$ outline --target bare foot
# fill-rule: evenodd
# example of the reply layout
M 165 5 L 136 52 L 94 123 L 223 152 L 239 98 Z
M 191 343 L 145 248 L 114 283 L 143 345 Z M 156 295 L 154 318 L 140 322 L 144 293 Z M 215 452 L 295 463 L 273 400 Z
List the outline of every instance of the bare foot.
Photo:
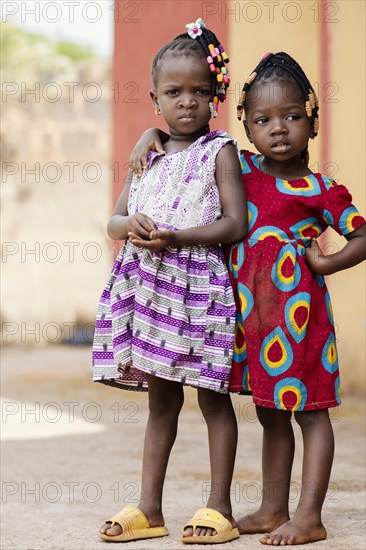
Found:
M 326 539 L 327 533 L 325 527 L 320 523 L 312 524 L 311 522 L 299 521 L 292 519 L 284 524 L 280 527 L 260 538 L 262 544 L 278 546 L 307 544 L 313 542 Z
M 240 534 L 270 533 L 285 523 L 289 520 L 288 514 L 270 514 L 262 512 L 259 510 L 251 515 L 244 516 L 237 521 L 237 527 Z

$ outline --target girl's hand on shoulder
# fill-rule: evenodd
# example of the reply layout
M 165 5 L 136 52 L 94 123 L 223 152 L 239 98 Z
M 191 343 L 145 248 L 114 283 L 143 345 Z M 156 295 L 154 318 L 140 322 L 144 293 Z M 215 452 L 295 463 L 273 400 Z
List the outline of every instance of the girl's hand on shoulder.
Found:
M 156 226 L 154 221 L 146 215 L 142 213 L 136 213 L 128 217 L 128 221 L 127 226 L 128 236 L 130 236 L 130 233 L 135 235 L 137 238 L 145 240 L 150 238 L 150 235 L 152 231 L 156 230 Z
M 133 232 L 129 232 L 128 236 L 131 243 L 140 248 L 144 248 L 154 252 L 160 251 L 170 246 L 176 246 L 176 232 L 169 230 L 157 230 L 155 229 L 149 233 L 148 240 L 142 238 L 137 235 Z
M 314 273 L 322 275 L 329 275 L 332 271 L 329 264 L 329 258 L 323 254 L 321 249 L 316 239 L 312 239 L 310 246 L 306 248 L 305 254 L 306 262 L 309 267 Z
M 129 166 L 130 168 L 136 176 L 141 177 L 144 170 L 148 169 L 148 155 L 150 151 L 155 151 L 159 153 L 163 153 L 165 152 L 163 148 L 159 133 L 157 129 L 152 128 L 145 131 L 135 145 L 131 153 L 129 160 Z

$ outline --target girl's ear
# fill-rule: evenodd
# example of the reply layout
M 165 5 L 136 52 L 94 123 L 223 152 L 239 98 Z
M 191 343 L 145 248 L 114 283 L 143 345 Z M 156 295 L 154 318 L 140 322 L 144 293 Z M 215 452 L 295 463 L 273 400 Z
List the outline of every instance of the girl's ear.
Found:
M 250 130 L 248 124 L 246 120 L 243 121 L 243 122 L 246 134 L 247 137 L 250 143 L 253 143 L 253 141 Z
M 149 92 L 152 103 L 156 114 L 160 114 L 160 108 L 158 100 L 158 96 L 156 90 L 154 89 L 150 89 Z

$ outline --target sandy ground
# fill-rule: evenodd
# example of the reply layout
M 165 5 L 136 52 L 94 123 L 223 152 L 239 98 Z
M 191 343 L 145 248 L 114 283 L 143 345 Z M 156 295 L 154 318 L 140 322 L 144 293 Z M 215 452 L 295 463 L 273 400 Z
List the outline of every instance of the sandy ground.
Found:
M 103 520 L 116 512 L 125 504 L 136 504 L 138 500 L 142 445 L 147 411 L 146 395 L 116 390 L 90 382 L 90 348 L 50 347 L 35 349 L 5 347 L 2 352 L 2 481 L 1 548 L 5 550 L 100 550 L 109 547 L 97 538 L 97 529 Z M 311 544 L 310 549 L 351 550 L 365 549 L 365 426 L 364 401 L 354 396 L 344 396 L 343 406 L 331 412 L 336 438 L 336 455 L 331 481 L 325 503 L 323 519 L 328 531 L 328 540 Z M 169 537 L 125 544 L 126 550 L 172 549 L 194 548 L 179 542 L 182 526 L 198 507 L 205 507 L 209 482 L 208 458 L 205 425 L 196 404 L 195 390 L 187 389 L 185 405 L 181 417 L 178 436 L 169 465 L 164 496 L 165 519 L 170 533 Z M 260 500 L 260 473 L 261 431 L 249 397 L 234 396 L 233 399 L 239 427 L 239 446 L 232 489 L 233 512 L 237 517 L 255 510 Z M 301 446 L 298 429 L 295 424 L 298 442 L 294 466 L 290 508 L 295 508 L 298 499 L 301 467 Z M 217 549 L 261 549 L 257 535 L 245 536 L 229 544 L 215 545 Z

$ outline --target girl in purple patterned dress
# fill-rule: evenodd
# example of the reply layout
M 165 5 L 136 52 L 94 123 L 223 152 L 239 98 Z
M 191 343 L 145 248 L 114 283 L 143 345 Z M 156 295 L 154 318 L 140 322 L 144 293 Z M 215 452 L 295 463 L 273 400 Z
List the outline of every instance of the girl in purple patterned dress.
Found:
M 145 436 L 141 497 L 137 508 L 127 507 L 103 525 L 99 535 L 103 540 L 126 541 L 167 535 L 161 506 L 163 485 L 170 452 L 176 436 L 178 416 L 184 400 L 183 385 L 197 387 L 199 404 L 208 427 L 213 489 L 206 508 L 199 511 L 186 526 L 182 541 L 189 543 L 219 543 L 239 538 L 230 504 L 230 487 L 235 456 L 237 433 L 236 421 L 228 391 L 234 342 L 236 308 L 228 273 L 219 243 L 238 241 L 245 236 L 247 225 L 245 201 L 237 149 L 232 138 L 223 132 L 209 132 L 208 121 L 217 111 L 218 100 L 223 101 L 229 81 L 224 64 L 226 55 L 214 36 L 199 19 L 188 34 L 180 35 L 161 49 L 155 57 L 152 70 L 154 86 L 150 93 L 155 110 L 162 115 L 169 128 L 169 138 L 164 145 L 164 153 L 150 155 L 150 168 L 141 179 L 131 176 L 118 201 L 108 226 L 108 233 L 113 240 L 126 240 L 117 258 L 99 304 L 93 350 L 94 380 L 115 387 L 148 392 L 150 412 Z M 196 32 L 198 39 L 190 38 Z

